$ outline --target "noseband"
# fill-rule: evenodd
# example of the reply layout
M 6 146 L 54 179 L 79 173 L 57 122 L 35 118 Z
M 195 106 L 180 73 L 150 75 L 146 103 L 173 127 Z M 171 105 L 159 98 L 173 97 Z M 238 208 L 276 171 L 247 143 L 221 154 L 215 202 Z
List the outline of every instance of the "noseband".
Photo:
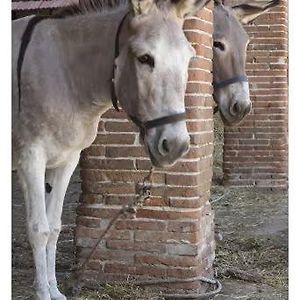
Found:
M 240 75 L 229 79 L 217 82 L 213 82 L 213 85 L 214 89 L 219 89 L 227 86 L 234 83 L 241 82 L 248 82 L 248 77 L 245 75 Z M 219 109 L 217 105 L 214 109 L 214 114 L 218 112 Z
M 218 82 L 213 82 L 213 85 L 215 89 L 223 88 L 224 87 L 233 83 L 242 82 L 248 82 L 248 79 L 246 75 L 240 75 L 229 79 Z
M 162 117 L 144 122 L 138 119 L 137 117 L 129 115 L 129 118 L 139 127 L 142 134 L 143 135 L 145 134 L 148 129 L 152 128 L 171 123 L 173 123 L 187 119 L 186 118 L 186 114 L 184 111 L 183 113 L 179 113 L 167 116 Z M 129 14 L 129 12 L 125 14 L 125 15 L 122 19 L 118 27 L 115 42 L 115 48 L 114 63 L 112 75 L 111 85 L 111 89 L 112 103 L 114 107 L 117 111 L 120 111 L 118 105 L 118 100 L 116 95 L 115 84 L 115 71 L 117 67 L 115 63 L 116 60 L 119 55 L 120 49 L 119 40 L 122 27 L 126 18 Z

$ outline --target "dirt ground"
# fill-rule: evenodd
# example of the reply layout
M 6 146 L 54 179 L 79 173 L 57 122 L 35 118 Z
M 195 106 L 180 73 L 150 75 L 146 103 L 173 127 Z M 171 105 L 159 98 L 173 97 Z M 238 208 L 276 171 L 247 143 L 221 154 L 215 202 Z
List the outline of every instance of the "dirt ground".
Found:
M 222 174 L 222 127 L 216 125 L 215 136 L 215 150 L 214 177 L 211 198 L 211 202 L 215 212 L 216 232 L 217 244 L 215 265 L 216 277 L 222 282 L 223 288 L 222 292 L 213 299 L 219 300 L 240 299 L 251 300 L 273 300 L 288 299 L 287 291 L 288 273 L 287 269 L 288 251 L 288 198 L 286 192 L 264 192 L 250 188 L 225 188 L 220 185 Z M 30 248 L 26 238 L 24 205 L 16 175 L 13 173 L 13 216 L 12 233 L 13 237 L 12 270 L 12 299 L 17 300 L 34 299 L 32 283 L 33 279 L 33 265 Z M 71 271 L 74 267 L 75 258 L 73 243 L 73 237 L 75 222 L 75 210 L 79 200 L 80 188 L 80 181 L 78 171 L 73 176 L 66 196 L 63 215 L 63 227 L 58 246 L 57 265 L 58 277 L 62 285 L 66 284 L 71 276 Z M 121 285 L 117 287 L 106 286 L 101 292 L 84 291 L 78 298 L 67 297 L 71 300 L 100 299 L 107 300 L 159 300 L 164 299 L 154 293 L 144 292 L 134 287 Z
M 215 212 L 216 233 L 217 243 L 215 266 L 216 276 L 223 282 L 223 291 L 215 299 L 221 300 L 238 299 L 269 300 L 288 299 L 288 192 L 271 192 L 263 191 L 253 188 L 226 188 L 222 186 L 223 141 L 224 127 L 220 117 L 217 113 L 214 117 L 214 147 L 213 184 L 211 192 L 211 202 Z

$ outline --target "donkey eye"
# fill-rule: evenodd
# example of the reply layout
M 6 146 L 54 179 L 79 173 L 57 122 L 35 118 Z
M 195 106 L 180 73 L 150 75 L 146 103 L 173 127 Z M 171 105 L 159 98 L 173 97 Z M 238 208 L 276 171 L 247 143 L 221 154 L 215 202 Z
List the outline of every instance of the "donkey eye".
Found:
M 214 47 L 220 49 L 222 51 L 226 50 L 225 49 L 225 44 L 219 41 L 214 41 L 213 44 Z
M 151 56 L 147 54 L 145 54 L 143 55 L 138 57 L 139 62 L 143 64 L 146 64 L 152 67 L 154 67 L 154 58 Z

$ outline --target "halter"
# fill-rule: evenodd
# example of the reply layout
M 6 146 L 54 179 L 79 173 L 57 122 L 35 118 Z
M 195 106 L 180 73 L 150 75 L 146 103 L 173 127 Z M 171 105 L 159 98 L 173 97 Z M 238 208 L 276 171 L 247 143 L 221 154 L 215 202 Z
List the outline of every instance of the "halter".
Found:
M 229 79 L 218 82 L 213 82 L 213 85 L 215 89 L 223 88 L 224 87 L 233 83 L 242 82 L 248 82 L 248 79 L 246 75 L 240 75 Z
M 248 79 L 246 75 L 240 75 L 229 79 L 217 82 L 213 82 L 213 85 L 214 89 L 219 89 L 227 86 L 233 83 L 242 82 L 248 82 Z M 214 114 L 218 112 L 219 110 L 218 106 L 217 105 L 214 109 Z
M 37 24 L 38 23 L 46 18 L 50 16 L 36 16 L 30 20 L 23 34 L 18 58 L 17 67 L 18 90 L 19 92 L 18 98 L 19 114 L 21 110 L 21 70 L 25 55 L 26 50 L 31 38 L 34 29 Z M 159 126 L 180 121 L 186 119 L 186 115 L 184 111 L 183 113 L 174 114 L 169 116 L 166 116 L 152 120 L 144 122 L 140 121 L 138 118 L 129 115 L 130 119 L 140 128 L 141 132 L 145 133 L 148 129 Z M 115 109 L 119 112 L 118 101 L 116 96 L 115 85 L 115 73 L 116 65 L 115 63 L 116 59 L 119 55 L 119 39 L 121 30 L 126 18 L 130 14 L 127 12 L 121 21 L 118 27 L 116 36 L 115 45 L 114 64 L 112 73 L 111 88 L 112 103 Z M 62 16 L 54 16 L 54 18 L 59 18 Z
M 136 117 L 129 115 L 128 116 L 140 129 L 143 136 L 148 129 L 171 123 L 173 123 L 187 119 L 186 118 L 186 114 L 184 111 L 183 113 L 179 113 L 167 116 L 162 117 L 144 122 L 140 120 Z M 112 75 L 111 85 L 111 89 L 112 103 L 114 107 L 117 111 L 121 111 L 120 110 L 118 106 L 118 100 L 116 95 L 115 84 L 115 71 L 117 67 L 115 63 L 116 60 L 119 55 L 120 49 L 119 40 L 122 27 L 126 18 L 129 14 L 129 12 L 125 14 L 125 15 L 122 19 L 118 27 L 115 42 L 115 48 L 114 63 Z

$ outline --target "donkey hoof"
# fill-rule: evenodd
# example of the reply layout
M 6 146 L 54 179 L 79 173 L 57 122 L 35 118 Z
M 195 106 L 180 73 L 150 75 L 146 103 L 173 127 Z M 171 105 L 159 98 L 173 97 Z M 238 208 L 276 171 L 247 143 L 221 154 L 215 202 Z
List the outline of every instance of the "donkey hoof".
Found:
M 51 300 L 50 294 L 48 289 L 45 289 L 41 290 L 37 290 L 36 293 L 36 299 L 39 300 Z
M 65 296 L 58 290 L 57 286 L 53 286 L 49 288 L 51 299 L 52 300 L 67 300 L 66 296 Z
M 53 298 L 51 296 L 51 300 L 67 300 L 66 296 L 63 295 L 63 294 L 59 294 L 61 295 Z

